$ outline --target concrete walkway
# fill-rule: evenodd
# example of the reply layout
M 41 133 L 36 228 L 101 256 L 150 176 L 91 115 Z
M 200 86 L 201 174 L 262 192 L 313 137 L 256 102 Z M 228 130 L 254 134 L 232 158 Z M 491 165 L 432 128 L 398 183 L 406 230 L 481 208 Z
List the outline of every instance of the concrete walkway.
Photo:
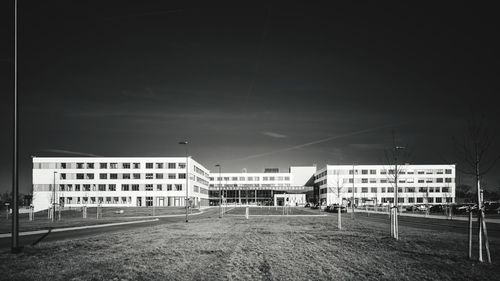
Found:
M 141 223 L 158 221 L 160 218 L 181 217 L 185 216 L 185 214 L 176 214 L 174 215 L 145 216 L 127 217 L 121 217 L 121 219 L 146 219 L 146 220 L 123 222 L 103 224 L 96 224 L 81 226 L 73 227 L 55 228 L 51 228 L 50 232 L 60 232 L 76 230 L 107 227 L 122 225 Z M 48 229 L 41 230 L 19 232 L 19 236 L 22 236 L 38 234 L 44 234 L 48 232 Z M 0 238 L 4 238 L 11 237 L 11 233 L 4 233 L 0 234 Z M 204 210 L 196 213 L 190 214 L 188 216 L 193 216 L 203 214 Z

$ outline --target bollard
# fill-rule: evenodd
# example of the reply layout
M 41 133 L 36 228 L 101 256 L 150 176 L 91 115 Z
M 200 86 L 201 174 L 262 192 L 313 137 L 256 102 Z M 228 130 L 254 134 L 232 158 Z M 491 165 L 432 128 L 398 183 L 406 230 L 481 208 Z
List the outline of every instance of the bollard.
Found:
M 248 221 L 249 218 L 249 209 L 247 206 L 246 209 L 245 216 Z

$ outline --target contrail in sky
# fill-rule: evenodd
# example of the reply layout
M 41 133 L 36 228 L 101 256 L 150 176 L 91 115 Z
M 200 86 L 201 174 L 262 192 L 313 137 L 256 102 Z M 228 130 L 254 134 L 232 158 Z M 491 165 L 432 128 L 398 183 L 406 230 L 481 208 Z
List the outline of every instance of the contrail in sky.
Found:
M 77 155 L 86 156 L 99 157 L 99 155 L 92 154 L 88 153 L 73 151 L 66 150 L 54 149 L 44 149 L 41 151 L 57 153 L 68 154 Z
M 357 131 L 339 135 L 333 136 L 315 141 L 310 142 L 282 149 L 272 151 L 264 153 L 252 155 L 237 159 L 235 160 L 246 160 L 256 158 L 273 154 L 281 152 L 293 150 L 313 145 L 325 142 L 332 140 L 355 135 L 364 133 L 381 129 L 396 126 L 394 125 L 388 125 L 384 126 L 381 126 Z

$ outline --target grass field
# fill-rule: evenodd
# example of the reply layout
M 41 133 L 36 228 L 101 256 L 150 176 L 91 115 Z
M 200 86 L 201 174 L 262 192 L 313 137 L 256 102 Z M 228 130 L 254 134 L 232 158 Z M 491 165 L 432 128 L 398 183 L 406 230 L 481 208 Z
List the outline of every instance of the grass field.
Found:
M 136 220 L 131 217 L 143 217 L 152 216 L 153 212 L 152 208 L 131 207 L 123 208 L 102 208 L 102 216 L 98 220 L 96 217 L 96 207 L 87 209 L 87 219 L 82 219 L 82 212 L 80 208 L 67 209 L 61 212 L 61 221 L 57 220 L 57 214 L 56 219 L 53 223 L 47 217 L 47 211 L 43 211 L 35 213 L 35 220 L 31 221 L 28 220 L 28 214 L 20 214 L 19 224 L 21 232 L 44 229 L 51 227 L 55 228 L 88 225 L 103 224 L 116 222 L 131 221 Z M 178 207 L 157 207 L 154 211 L 155 216 L 168 215 L 181 215 L 185 213 L 185 209 Z M 3 217 L 0 217 L 0 233 L 11 233 L 11 217 L 8 221 L 4 215 Z M 198 213 L 198 209 L 193 209 L 190 213 Z M 116 213 L 122 209 L 124 213 Z
M 0 280 L 335 280 L 494 280 L 500 273 L 500 265 L 497 258 L 500 253 L 499 238 L 492 238 L 491 245 L 494 265 L 479 264 L 466 258 L 466 235 L 407 228 L 401 228 L 400 241 L 389 239 L 387 227 L 370 221 L 368 217 L 352 221 L 346 215 L 343 222 L 344 230 L 336 230 L 336 216 L 299 217 L 289 216 L 255 216 L 247 220 L 240 216 L 227 216 L 223 219 L 213 218 L 194 219 L 187 224 L 183 222 L 96 236 L 82 240 L 44 243 L 26 249 L 22 254 L 16 255 L 5 253 L 0 254 Z M 252 208 L 251 213 L 258 212 Z

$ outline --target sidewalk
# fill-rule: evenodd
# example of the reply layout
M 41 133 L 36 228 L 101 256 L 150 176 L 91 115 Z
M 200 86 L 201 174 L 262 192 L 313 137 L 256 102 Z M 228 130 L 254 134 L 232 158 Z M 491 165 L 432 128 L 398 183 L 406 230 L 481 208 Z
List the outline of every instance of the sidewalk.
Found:
M 422 218 L 439 219 L 446 220 L 450 220 L 449 217 L 445 216 L 436 215 L 432 215 L 405 213 L 399 213 L 399 216 L 415 217 Z M 382 214 L 387 215 L 390 213 L 386 212 L 378 211 L 366 210 L 358 209 L 354 211 L 356 212 L 354 213 L 367 213 Z M 451 220 L 460 221 L 468 221 L 468 217 L 465 217 L 453 216 Z M 486 223 L 493 223 L 500 224 L 500 219 L 493 219 L 486 217 Z M 477 216 L 473 216 L 473 221 L 477 221 Z

